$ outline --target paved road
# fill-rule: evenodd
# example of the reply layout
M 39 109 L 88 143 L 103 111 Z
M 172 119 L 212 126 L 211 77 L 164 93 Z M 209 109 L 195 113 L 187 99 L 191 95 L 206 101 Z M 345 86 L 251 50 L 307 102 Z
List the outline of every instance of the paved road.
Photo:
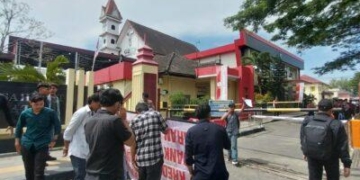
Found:
M 246 165 L 237 169 L 228 164 L 229 171 L 231 175 L 230 180 L 245 179 L 277 179 L 307 179 L 307 163 L 302 158 L 299 142 L 299 134 L 300 124 L 286 121 L 274 121 L 264 125 L 266 130 L 262 132 L 238 138 L 239 155 L 241 162 Z M 352 168 L 352 175 L 346 180 L 351 180 L 360 179 L 360 167 Z M 250 172 L 256 172 L 248 174 L 246 169 L 251 169 Z M 238 170 L 244 168 L 244 171 Z
M 226 163 L 230 174 L 230 180 L 287 180 L 291 179 L 298 180 L 303 180 L 307 179 L 307 166 L 306 162 L 302 160 L 302 156 L 299 145 L 299 130 L 300 124 L 282 121 L 275 121 L 264 124 L 266 130 L 264 131 L 249 135 L 240 137 L 238 140 L 241 167 L 235 167 L 228 162 Z M 0 156 L 0 180 L 15 180 L 24 179 L 24 172 L 22 162 L 20 156 Z M 53 162 L 49 162 L 50 166 L 46 170 L 46 174 L 58 174 L 57 178 L 51 178 L 54 179 L 65 180 L 69 178 L 60 173 L 71 171 L 70 159 L 61 157 L 61 151 L 52 151 L 52 155 L 58 157 L 58 160 Z M 352 169 L 352 176 L 345 180 L 351 180 L 360 179 L 360 167 L 355 168 Z

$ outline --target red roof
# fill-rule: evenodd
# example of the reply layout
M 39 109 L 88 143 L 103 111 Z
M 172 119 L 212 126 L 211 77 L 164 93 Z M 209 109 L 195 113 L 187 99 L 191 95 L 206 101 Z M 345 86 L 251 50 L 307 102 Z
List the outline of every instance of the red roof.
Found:
M 323 82 L 307 75 L 301 75 L 300 77 L 300 81 L 301 80 L 307 83 L 316 84 L 327 84 Z
M 118 12 L 119 18 L 122 19 L 122 17 L 119 10 L 118 10 L 117 6 L 114 1 L 115 0 L 108 0 L 106 7 L 102 7 L 104 8 L 104 11 L 105 15 L 113 17 L 112 16 L 112 12 L 114 11 Z

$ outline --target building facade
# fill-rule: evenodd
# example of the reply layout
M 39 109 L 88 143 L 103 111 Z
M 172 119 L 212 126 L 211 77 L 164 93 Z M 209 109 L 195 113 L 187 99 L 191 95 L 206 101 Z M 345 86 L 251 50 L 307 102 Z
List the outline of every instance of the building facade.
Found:
M 316 104 L 321 100 L 323 96 L 327 96 L 325 97 L 330 98 L 333 96 L 331 92 L 327 90 L 329 90 L 329 85 L 319 80 L 314 78 L 307 75 L 301 75 L 300 78 L 301 81 L 304 82 L 304 90 L 305 94 L 310 95 L 310 94 L 314 96 L 316 98 L 315 102 Z

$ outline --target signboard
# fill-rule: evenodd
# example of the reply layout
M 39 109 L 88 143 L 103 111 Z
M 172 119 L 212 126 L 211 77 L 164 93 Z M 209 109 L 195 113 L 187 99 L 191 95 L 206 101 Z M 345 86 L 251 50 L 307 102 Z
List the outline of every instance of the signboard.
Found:
M 211 117 L 221 117 L 224 113 L 224 111 L 218 111 L 221 109 L 228 109 L 229 102 L 230 103 L 234 101 L 232 100 L 209 100 L 209 105 L 211 109 Z
M 5 95 L 6 96 L 8 100 L 8 104 L 10 111 L 11 116 L 13 121 L 16 123 L 22 111 L 28 108 L 29 106 L 29 100 L 32 94 L 36 91 L 37 87 L 36 83 L 14 82 L 0 81 L 0 93 Z M 66 102 L 66 92 L 67 90 L 65 85 L 60 85 L 58 89 L 57 95 L 60 99 L 61 123 L 64 124 L 65 120 L 64 114 L 65 116 Z M 6 128 L 8 125 L 4 119 L 0 116 L 0 128 Z

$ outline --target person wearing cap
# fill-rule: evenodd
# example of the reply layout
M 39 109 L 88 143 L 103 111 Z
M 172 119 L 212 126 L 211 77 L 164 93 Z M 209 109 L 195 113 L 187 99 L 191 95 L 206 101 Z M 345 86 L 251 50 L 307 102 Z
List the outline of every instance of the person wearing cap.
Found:
M 24 164 L 25 170 L 26 179 L 30 180 L 35 179 L 45 179 L 44 175 L 44 171 L 49 148 L 53 148 L 56 142 L 61 130 L 61 126 L 55 112 L 52 109 L 44 107 L 44 96 L 37 93 L 34 93 L 30 99 L 30 108 L 26 109 L 20 114 L 19 119 L 16 126 L 15 137 L 15 148 L 18 153 L 22 152 L 21 153 Z M 23 133 L 23 128 L 26 127 L 25 133 Z M 52 134 L 54 131 L 54 135 Z
M 324 123 L 329 122 L 329 127 L 332 133 L 331 139 L 333 150 L 332 148 L 330 157 L 323 159 L 308 157 L 304 148 L 302 147 L 304 158 L 308 163 L 309 179 L 312 180 L 322 180 L 323 168 L 325 168 L 327 179 L 335 180 L 339 180 L 340 176 L 339 159 L 340 159 L 344 166 L 344 170 L 343 175 L 347 178 L 350 174 L 350 167 L 352 162 L 350 158 L 349 151 L 348 137 L 346 133 L 345 129 L 341 121 L 334 120 L 333 111 L 333 104 L 332 100 L 328 99 L 322 99 L 318 104 L 318 113 L 315 114 L 315 116 L 307 116 L 302 123 L 300 133 L 300 139 L 302 143 L 306 143 L 305 140 L 305 129 L 308 123 L 312 121 L 323 121 Z
M 44 107 L 49 107 L 49 102 L 47 98 L 48 94 L 49 96 L 50 90 L 50 85 L 48 83 L 42 82 L 38 84 L 37 87 L 37 91 L 34 93 L 37 93 L 41 95 L 42 96 L 43 96 L 44 103 Z
M 229 138 L 231 142 L 231 147 L 229 151 L 228 149 L 228 161 L 231 161 L 233 165 L 237 166 L 238 164 L 238 153 L 237 140 L 239 135 L 240 125 L 240 114 L 244 108 L 245 107 L 245 103 L 242 104 L 242 106 L 239 111 L 236 112 L 235 109 L 235 103 L 231 102 L 228 106 L 229 107 L 227 111 L 221 118 L 221 120 L 225 120 L 226 122 L 226 131 Z
M 50 85 L 48 83 L 44 82 L 40 82 L 37 86 L 37 91 L 33 93 L 36 93 L 42 96 L 43 96 L 44 106 L 45 107 L 50 108 L 50 102 L 49 101 L 48 97 L 50 93 Z M 57 160 L 57 158 L 50 155 L 50 150 L 46 159 L 48 161 L 53 161 Z M 60 122 L 59 115 L 56 110 L 54 110 L 58 117 L 58 118 Z M 53 108 L 51 108 L 51 109 L 55 109 Z

